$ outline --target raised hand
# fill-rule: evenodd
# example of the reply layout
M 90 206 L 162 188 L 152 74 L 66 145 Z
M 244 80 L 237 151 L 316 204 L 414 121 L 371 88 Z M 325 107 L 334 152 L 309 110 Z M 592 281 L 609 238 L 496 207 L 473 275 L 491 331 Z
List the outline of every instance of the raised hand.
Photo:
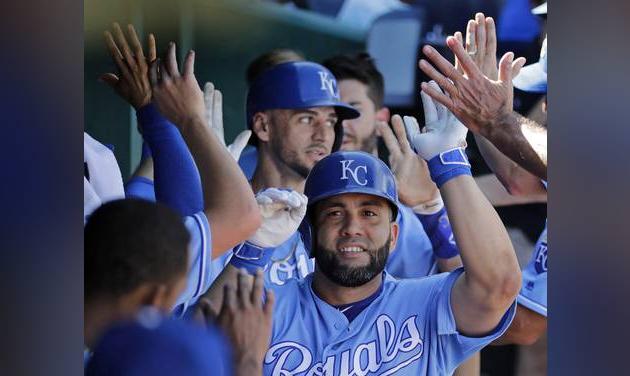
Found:
M 512 114 L 513 100 L 513 92 L 512 79 L 518 73 L 525 62 L 524 58 L 514 59 L 514 55 L 511 51 L 504 55 L 499 64 L 498 79 L 494 80 L 486 76 L 473 59 L 463 47 L 461 38 L 450 36 L 447 39 L 447 45 L 454 53 L 457 59 L 457 69 L 431 46 L 424 46 L 423 51 L 429 60 L 435 65 L 437 69 L 425 60 L 420 60 L 419 65 L 423 72 L 435 81 L 442 88 L 443 92 L 425 82 L 421 83 L 422 91 L 438 102 L 445 106 L 467 127 L 474 132 L 485 134 L 492 132 L 494 127 L 500 126 Z M 485 38 L 486 42 L 482 55 L 487 56 L 492 52 L 488 42 L 484 21 L 484 29 L 478 28 L 474 40 L 478 42 L 479 38 Z M 485 62 L 481 64 L 484 70 L 488 69 Z M 474 39 L 470 36 L 469 43 Z M 480 44 L 477 44 L 477 52 Z
M 426 162 L 419 157 L 413 150 L 408 140 L 402 118 L 398 115 L 392 116 L 392 124 L 393 130 L 384 122 L 377 123 L 377 131 L 382 138 L 389 152 L 389 160 L 390 168 L 396 179 L 399 197 L 402 203 L 408 206 L 413 207 L 429 202 L 439 196 L 439 192 L 437 187 L 430 177 L 429 171 Z
M 275 247 L 285 242 L 298 228 L 306 213 L 307 203 L 308 200 L 306 196 L 295 191 L 276 189 L 278 188 L 269 188 L 260 192 L 256 196 L 256 200 L 259 206 L 262 217 L 262 224 L 255 234 L 248 241 L 263 248 L 271 247 Z
M 98 78 L 113 88 L 115 92 L 137 110 L 147 104 L 151 102 L 152 92 L 148 76 L 149 64 L 156 59 L 156 47 L 154 35 L 149 33 L 148 42 L 148 56 L 144 55 L 143 49 L 133 25 L 129 24 L 127 28 L 130 46 L 125 36 L 118 23 L 113 23 L 113 34 L 109 31 L 105 31 L 105 41 L 108 49 L 118 69 L 118 73 L 105 73 Z
M 469 20 L 466 31 L 466 35 L 465 50 L 480 70 L 482 74 L 492 80 L 498 80 L 498 71 L 496 54 L 497 48 L 496 26 L 492 17 L 485 17 L 483 13 L 477 13 L 474 20 Z M 460 73 L 465 74 L 457 58 L 455 58 L 455 67 Z M 459 43 L 463 44 L 462 33 L 457 31 L 454 36 Z
M 443 152 L 456 148 L 462 147 L 466 147 L 466 140 L 467 130 L 465 126 L 459 122 L 457 118 L 443 105 L 434 100 L 423 90 L 421 94 L 424 110 L 426 124 L 424 129 L 426 133 L 421 133 L 420 128 L 416 119 L 408 116 L 405 117 L 405 128 L 409 142 L 420 156 L 427 161 Z M 443 95 L 440 89 L 435 82 L 431 81 L 428 85 L 435 91 Z
M 206 122 L 213 131 L 217 137 L 224 145 L 235 160 L 238 161 L 243 149 L 244 149 L 252 133 L 251 130 L 246 130 L 242 132 L 237 136 L 232 144 L 226 146 L 224 135 L 222 104 L 222 94 L 219 90 L 214 88 L 214 86 L 211 82 L 207 82 L 204 87 L 204 99 L 206 110 Z
M 180 74 L 175 54 L 175 43 L 170 41 L 165 61 L 158 59 L 151 64 L 149 75 L 152 88 L 154 102 L 163 116 L 180 128 L 185 127 L 195 120 L 203 122 L 207 119 L 203 94 L 194 75 L 194 62 L 195 54 L 193 50 L 189 51 L 185 58 L 183 70 Z

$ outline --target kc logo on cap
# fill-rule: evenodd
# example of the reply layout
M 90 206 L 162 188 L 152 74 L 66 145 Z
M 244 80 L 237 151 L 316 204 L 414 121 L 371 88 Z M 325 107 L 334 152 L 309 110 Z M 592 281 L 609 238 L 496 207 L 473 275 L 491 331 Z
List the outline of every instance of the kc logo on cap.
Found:
M 367 185 L 368 182 L 366 177 L 367 175 L 367 165 L 361 165 L 351 168 L 351 166 L 354 160 L 342 160 L 340 162 L 342 166 L 342 176 L 340 180 L 345 180 L 349 179 L 347 173 L 351 174 L 350 175 L 357 184 L 363 186 Z M 364 170 L 364 175 L 362 180 L 360 182 L 358 174 L 360 170 Z
M 330 95 L 336 98 L 340 97 L 339 96 L 337 91 L 336 82 L 335 78 L 329 75 L 329 73 L 324 71 L 320 71 L 318 72 L 320 79 L 321 85 L 320 89 L 324 91 L 328 91 Z

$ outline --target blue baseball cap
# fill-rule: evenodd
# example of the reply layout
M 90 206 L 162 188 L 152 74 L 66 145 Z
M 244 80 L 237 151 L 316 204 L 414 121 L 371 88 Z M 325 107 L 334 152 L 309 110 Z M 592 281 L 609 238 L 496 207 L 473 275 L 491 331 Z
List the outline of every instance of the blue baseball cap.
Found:
M 247 95 L 246 114 L 248 126 L 251 130 L 254 114 L 261 111 L 277 109 L 304 109 L 314 107 L 333 107 L 338 117 L 335 127 L 335 139 L 332 151 L 338 150 L 341 144 L 343 135 L 342 120 L 360 117 L 360 113 L 350 105 L 341 102 L 336 79 L 328 69 L 319 64 L 306 61 L 280 63 L 279 64 L 261 73 L 251 85 Z
M 85 376 L 103 376 L 107 375 L 128 376 L 142 376 L 146 375 L 159 376 L 186 375 L 191 376 L 232 375 L 231 350 L 226 339 L 215 328 L 206 329 L 184 321 L 164 318 L 155 313 L 144 312 L 136 321 L 117 324 L 104 334 L 87 363 Z
M 539 61 L 535 63 L 523 67 L 520 72 L 513 80 L 513 86 L 525 92 L 534 93 L 547 93 L 547 37 L 545 37 L 541 49 Z

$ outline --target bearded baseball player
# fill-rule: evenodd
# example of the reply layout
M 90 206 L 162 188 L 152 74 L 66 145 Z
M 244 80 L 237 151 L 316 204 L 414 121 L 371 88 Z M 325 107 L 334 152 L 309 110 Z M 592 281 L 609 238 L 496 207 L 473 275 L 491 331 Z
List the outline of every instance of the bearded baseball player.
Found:
M 316 264 L 314 272 L 301 280 L 291 280 L 274 289 L 277 296 L 270 345 L 264 357 L 263 375 L 450 375 L 461 362 L 502 334 L 510 324 L 515 311 L 515 299 L 520 289 L 521 277 L 517 259 L 504 226 L 493 208 L 475 184 L 463 148 L 467 129 L 444 107 L 426 98 L 425 117 L 435 120 L 427 124 L 428 133 L 421 133 L 415 121 L 405 123 L 410 144 L 428 163 L 432 178 L 439 187 L 451 220 L 465 269 L 418 279 L 395 280 L 384 270 L 390 250 L 395 247 L 400 231 L 395 220 L 399 205 L 394 177 L 385 164 L 374 156 L 361 152 L 336 152 L 318 162 L 308 176 L 304 187 L 308 202 L 305 218 L 299 230 Z M 271 248 L 250 248 L 236 253 L 223 275 L 232 274 L 232 280 L 216 280 L 230 286 L 239 269 L 254 270 L 269 263 Z M 290 209 L 274 212 L 282 226 L 274 226 L 267 235 L 289 233 L 305 211 Z

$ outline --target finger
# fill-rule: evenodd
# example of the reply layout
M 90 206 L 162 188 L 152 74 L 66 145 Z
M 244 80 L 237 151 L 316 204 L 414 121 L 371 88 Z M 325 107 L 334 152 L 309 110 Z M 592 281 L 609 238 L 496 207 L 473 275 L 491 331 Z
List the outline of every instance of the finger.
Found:
M 442 75 L 449 78 L 454 82 L 464 79 L 463 77 L 448 60 L 445 59 L 439 52 L 429 45 L 426 45 L 423 47 L 423 51 L 426 56 L 440 71 Z M 449 37 L 456 43 L 458 42 L 452 37 Z M 430 66 L 426 60 L 424 65 Z M 441 84 L 438 80 L 432 77 L 436 81 Z M 463 47 L 459 46 L 462 51 L 463 51 Z M 467 56 L 470 62 L 470 57 Z M 463 71 L 466 71 L 465 66 Z
M 151 62 L 155 61 L 157 57 L 157 53 L 155 37 L 151 32 L 148 37 L 148 61 Z
M 430 96 L 434 100 L 442 104 L 452 111 L 453 111 L 453 104 L 452 99 L 443 93 L 438 91 L 425 82 L 422 82 L 421 85 L 422 92 L 423 92 Z
M 153 88 L 154 87 L 158 85 L 158 68 L 160 64 L 160 62 L 158 58 L 150 63 L 149 76 L 150 82 Z
M 468 77 L 477 77 L 481 75 L 481 71 L 480 70 L 472 59 L 466 52 L 464 48 L 460 45 L 454 37 L 450 36 L 447 39 L 447 45 L 459 60 L 462 67 L 464 71 Z
M 238 276 L 238 288 L 237 286 L 238 293 L 238 297 L 240 306 L 245 308 L 250 307 L 251 303 L 250 302 L 250 296 L 249 277 L 248 273 L 244 269 L 240 269 Z
M 223 121 L 223 117 L 222 108 L 223 110 L 222 101 L 222 94 L 220 90 L 215 90 L 213 97 L 213 104 L 211 108 L 212 110 L 212 120 L 213 126 L 217 131 L 218 135 L 225 146 L 225 141 Z
M 132 70 L 136 69 L 136 64 L 128 44 L 120 26 L 117 22 L 113 24 L 114 37 L 116 38 L 117 44 L 121 47 L 121 51 L 126 62 Z
M 469 20 L 467 25 L 466 32 L 466 42 L 465 49 L 468 54 L 475 54 L 477 51 L 476 27 L 476 22 L 473 20 Z
M 176 58 L 176 46 L 174 42 L 169 42 L 169 45 L 167 53 L 165 66 L 168 75 L 174 78 L 179 76 L 179 70 Z
M 477 13 L 475 17 L 477 27 L 476 28 L 476 35 L 477 51 L 479 58 L 483 58 L 485 56 L 487 39 L 486 41 L 486 28 L 485 17 L 483 13 Z
M 235 311 L 237 306 L 236 299 L 236 293 L 234 287 L 228 282 L 224 287 L 224 292 L 223 303 L 220 314 L 222 316 L 227 313 Z
M 206 109 L 206 120 L 209 127 L 216 133 L 215 125 L 212 121 L 212 115 L 214 95 L 213 94 L 214 90 L 214 86 L 212 82 L 207 82 L 204 86 L 204 101 Z
M 446 107 L 442 104 L 441 103 L 433 102 L 435 106 L 437 114 L 437 119 L 443 119 L 449 112 Z M 443 92 L 439 86 L 435 81 L 431 81 L 428 83 L 430 87 L 432 87 L 435 91 L 439 92 Z
M 407 137 L 411 138 L 415 136 L 416 135 L 421 133 L 420 130 L 419 125 L 415 118 L 407 116 L 402 120 L 404 120 L 404 124 L 407 136 Z
M 392 117 L 392 127 L 397 139 L 400 148 L 403 153 L 412 153 L 413 151 L 408 141 L 404 125 L 403 120 L 400 116 L 396 116 L 394 120 Z M 411 116 L 405 116 L 405 118 L 411 118 Z
M 429 95 L 425 92 L 421 90 L 421 97 L 423 105 L 425 123 L 430 123 L 434 122 L 438 120 L 438 116 L 437 109 L 435 103 Z
M 514 54 L 513 52 L 508 52 L 503 55 L 500 61 L 499 66 L 499 81 L 503 82 L 507 82 L 511 81 L 512 77 L 512 65 Z
M 183 72 L 183 76 L 189 76 L 194 75 L 194 64 L 195 54 L 194 50 L 190 50 L 187 54 L 185 58 Z
M 456 96 L 458 91 L 454 84 L 447 78 L 439 72 L 430 64 L 425 60 L 420 60 L 420 67 L 422 71 L 434 81 L 446 92 L 452 95 L 452 96 Z M 457 74 L 461 76 L 460 72 L 456 72 Z
M 253 286 L 251 294 L 251 304 L 256 307 L 262 303 L 262 296 L 264 288 L 264 277 L 262 269 L 258 269 L 255 274 L 254 279 Z
M 266 289 L 265 291 L 266 299 L 264 305 L 264 310 L 265 316 L 270 319 L 272 315 L 275 302 L 275 295 L 273 291 L 271 290 Z
M 399 157 L 402 153 L 400 146 L 393 132 L 389 126 L 386 122 L 378 122 L 377 126 L 381 134 L 381 138 L 383 139 L 384 143 L 388 150 L 391 157 L 395 158 Z M 393 123 L 395 117 L 398 121 L 402 121 L 399 115 L 395 115 L 391 118 Z
M 493 18 L 488 16 L 485 20 L 486 32 L 486 55 L 496 59 L 497 43 L 496 30 L 496 26 Z
M 138 62 L 140 62 L 145 63 L 145 59 L 142 46 L 138 38 L 137 34 L 133 25 L 132 24 L 128 24 L 128 34 L 130 38 L 130 43 L 134 50 L 135 56 Z
M 111 73 L 107 73 L 102 75 L 99 77 L 99 80 L 107 84 L 113 88 L 115 88 L 119 81 L 119 79 L 115 74 Z
M 116 65 L 120 71 L 122 76 L 127 80 L 131 80 L 131 76 L 129 71 L 128 66 L 123 59 L 122 55 L 112 36 L 112 35 L 109 31 L 105 31 L 104 35 L 105 37 L 106 44 L 111 55 Z
M 458 72 L 463 75 L 464 73 L 462 67 L 461 69 L 461 65 L 456 57 L 455 58 L 455 67 Z M 456 39 L 459 43 L 463 45 L 463 40 L 462 33 L 458 31 L 454 34 L 454 35 Z
M 520 57 L 513 61 L 512 66 L 512 71 L 511 75 L 512 79 L 513 79 L 520 73 L 521 69 L 525 64 L 526 62 L 526 58 L 524 57 Z
M 237 136 L 232 144 L 228 148 L 230 152 L 234 159 L 238 161 L 241 154 L 243 150 L 247 145 L 248 141 L 252 134 L 252 130 L 246 130 L 237 135 Z
M 171 77 L 167 68 L 166 67 L 165 63 L 159 57 L 157 60 L 159 63 L 158 69 L 158 73 L 160 77 L 160 79 L 163 83 L 166 82 L 171 81 Z

